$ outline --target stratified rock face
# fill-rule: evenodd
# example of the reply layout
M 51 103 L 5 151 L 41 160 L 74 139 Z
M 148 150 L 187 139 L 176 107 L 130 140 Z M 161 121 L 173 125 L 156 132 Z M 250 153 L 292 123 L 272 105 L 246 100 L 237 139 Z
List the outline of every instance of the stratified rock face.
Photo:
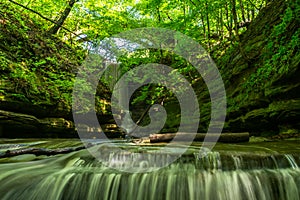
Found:
M 300 78 L 300 59 L 299 44 L 300 32 L 299 28 L 300 24 L 299 11 L 295 9 L 296 2 L 280 0 L 270 2 L 251 24 L 248 29 L 241 37 L 240 45 L 238 45 L 226 55 L 226 59 L 222 58 L 219 65 L 222 76 L 226 86 L 228 105 L 227 123 L 225 125 L 225 131 L 248 131 L 252 134 L 259 134 L 266 133 L 270 134 L 287 133 L 299 133 L 300 127 Z
M 84 51 L 78 47 L 69 45 L 57 38 L 46 33 L 35 20 L 30 19 L 25 15 L 16 15 L 17 11 L 10 3 L 1 3 L 0 4 L 0 72 L 0 137 L 14 138 L 27 137 L 78 137 L 75 127 L 72 121 L 72 91 L 77 69 L 79 68 L 84 57 Z M 108 120 L 106 116 L 101 118 L 103 124 L 107 124 Z M 101 84 L 99 84 L 99 90 L 105 87 Z M 107 94 L 107 91 L 102 90 L 102 95 Z
M 32 115 L 0 110 L 0 137 L 7 138 L 49 138 L 71 138 L 78 137 L 77 131 L 73 121 L 62 118 L 55 117 L 49 118 L 38 118 Z M 81 129 L 79 130 L 85 133 L 87 138 L 97 138 L 103 136 L 103 132 L 105 132 L 106 137 L 110 138 L 123 137 L 122 133 L 118 127 L 114 124 L 106 124 L 102 125 L 101 129 L 97 129 L 89 124 L 80 124 L 76 127 Z
M 19 138 L 42 137 L 76 137 L 75 127 L 72 121 L 66 120 L 62 118 L 49 118 L 39 119 L 34 116 L 25 114 L 6 111 L 0 110 L 0 125 L 1 129 L 0 133 L 0 137 L 11 138 Z
M 39 121 L 36 117 L 29 115 L 24 114 L 16 113 L 0 110 L 0 137 L 10 137 L 20 131 L 20 133 L 28 135 L 27 137 L 32 137 L 32 133 L 36 133 L 38 131 L 38 127 Z

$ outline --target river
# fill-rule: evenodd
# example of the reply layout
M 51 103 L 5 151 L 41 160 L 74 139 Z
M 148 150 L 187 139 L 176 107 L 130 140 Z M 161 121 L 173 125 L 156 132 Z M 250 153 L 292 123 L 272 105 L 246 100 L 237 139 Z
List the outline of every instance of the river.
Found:
M 106 151 L 107 157 L 106 163 L 100 161 L 93 157 L 86 149 L 62 155 L 49 156 L 28 154 L 0 159 L 0 199 L 15 200 L 41 199 L 45 200 L 68 199 L 92 199 L 187 199 L 193 199 L 234 200 L 289 199 L 293 200 L 300 199 L 300 152 L 299 139 L 290 141 L 270 142 L 254 142 L 238 144 L 217 144 L 213 150 L 205 152 L 199 150 L 202 143 L 195 143 L 178 159 L 165 167 L 146 172 L 140 169 L 155 167 L 155 163 L 167 163 L 182 147 L 179 143 L 177 148 L 168 149 L 173 153 L 160 152 L 155 151 L 165 146 L 162 144 L 153 145 L 128 143 L 121 141 L 113 142 L 120 148 L 129 150 L 125 153 L 121 151 L 111 153 Z M 82 145 L 81 140 L 45 139 L 21 139 L 9 140 L 1 139 L 0 144 L 0 153 L 9 150 L 35 147 L 39 148 L 56 149 L 68 147 L 78 147 Z M 111 144 L 98 142 L 92 148 L 96 148 L 98 152 L 103 153 Z M 127 168 L 136 173 L 126 172 Z M 124 170 L 115 167 L 120 165 Z M 143 157 L 137 152 L 142 152 Z

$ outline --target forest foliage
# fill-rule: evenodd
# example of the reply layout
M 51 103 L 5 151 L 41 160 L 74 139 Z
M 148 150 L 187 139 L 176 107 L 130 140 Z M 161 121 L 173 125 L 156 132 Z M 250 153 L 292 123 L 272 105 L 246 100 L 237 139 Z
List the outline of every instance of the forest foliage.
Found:
M 58 0 L 54 1 L 46 0 L 5 0 L 0 3 L 0 38 L 1 42 L 0 61 L 1 77 L 0 98 L 7 98 L 8 92 L 11 98 L 21 101 L 26 101 L 36 104 L 52 104 L 59 101 L 65 108 L 70 109 L 72 88 L 76 71 L 85 57 L 92 49 L 93 45 L 97 45 L 103 39 L 127 30 L 144 27 L 159 27 L 179 31 L 199 42 L 219 63 L 226 58 L 225 52 L 239 45 L 240 37 L 264 6 L 270 3 L 270 0 L 187 0 L 183 1 L 175 0 L 133 0 L 116 1 L 108 0 L 100 1 L 90 0 L 84 1 L 68 0 Z M 285 74 L 287 67 L 276 67 L 288 63 L 289 58 L 299 47 L 299 31 L 292 35 L 279 38 L 290 22 L 292 18 L 299 18 L 299 2 L 290 3 L 290 7 L 282 17 L 282 23 L 276 26 L 271 36 L 274 40 L 268 44 L 268 48 L 272 50 L 272 55 L 267 55 L 263 66 L 258 68 L 249 81 L 244 86 L 250 88 L 256 85 L 263 84 L 263 80 L 277 71 Z M 123 73 L 137 65 L 148 63 L 159 63 L 168 65 L 184 74 L 192 84 L 199 79 L 199 75 L 193 73 L 193 69 L 188 62 L 169 52 L 155 51 L 145 57 L 145 52 L 142 51 L 120 58 Z M 163 87 L 155 87 L 148 85 L 141 89 L 133 103 L 146 101 L 152 103 L 173 95 L 167 93 Z M 290 40 L 288 44 L 284 44 L 288 36 Z

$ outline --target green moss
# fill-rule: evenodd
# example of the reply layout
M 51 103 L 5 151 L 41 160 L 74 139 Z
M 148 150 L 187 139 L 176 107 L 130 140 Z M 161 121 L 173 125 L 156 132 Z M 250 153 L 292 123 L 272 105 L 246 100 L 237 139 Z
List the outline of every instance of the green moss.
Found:
M 289 73 L 291 69 L 292 63 L 294 60 L 294 56 L 298 50 L 300 45 L 300 30 L 292 31 L 295 24 L 299 24 L 300 22 L 299 18 L 296 18 L 298 10 L 291 5 L 285 11 L 285 12 L 280 23 L 273 28 L 270 37 L 268 38 L 268 42 L 263 51 L 263 56 L 262 54 L 263 63 L 256 64 L 256 71 L 251 75 L 249 80 L 245 82 L 243 86 L 250 89 L 248 91 L 266 87 L 268 87 L 272 84 L 272 80 L 277 80 L 275 78 Z M 251 49 L 255 49 L 255 46 L 260 46 L 262 43 L 258 43 L 251 47 Z M 249 46 L 247 51 L 250 51 L 250 46 Z M 294 35 L 290 35 L 291 32 Z M 272 77 L 272 79 L 269 78 Z
M 0 26 L 0 37 L 1 41 L 0 48 L 0 67 L 1 71 L 0 79 L 6 81 L 3 86 L 1 84 L 1 94 L 5 100 L 14 100 L 22 102 L 28 102 L 32 104 L 50 105 L 63 104 L 63 107 L 70 111 L 71 107 L 71 94 L 76 70 L 79 67 L 84 55 L 84 51 L 76 47 L 71 47 L 57 38 L 48 35 L 32 20 L 23 15 L 21 15 L 12 8 L 5 4 L 0 4 L 0 13 L 3 21 L 5 21 L 5 26 Z

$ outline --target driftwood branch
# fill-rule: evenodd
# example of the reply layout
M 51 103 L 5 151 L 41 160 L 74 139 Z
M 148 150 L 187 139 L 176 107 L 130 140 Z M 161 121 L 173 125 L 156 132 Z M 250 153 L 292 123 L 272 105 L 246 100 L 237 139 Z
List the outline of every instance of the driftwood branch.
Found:
M 0 154 L 0 158 L 4 158 L 16 156 L 26 154 L 33 154 L 37 156 L 43 155 L 52 156 L 50 155 L 64 154 L 71 153 L 72 152 L 81 150 L 85 148 L 84 146 L 79 146 L 81 147 L 73 148 L 53 149 L 35 148 L 31 148 L 14 150 L 8 150 L 5 152 Z
M 205 137 L 206 141 L 215 141 L 218 136 L 218 142 L 229 143 L 249 142 L 249 135 L 248 131 L 243 133 L 222 133 L 221 135 L 217 134 L 209 133 L 211 134 L 201 133 L 197 133 L 195 137 L 194 136 L 194 141 L 200 141 L 202 142 Z M 178 134 L 172 133 L 167 133 L 163 134 L 153 134 L 149 136 L 149 138 L 151 143 L 164 142 L 169 142 L 174 139 L 175 135 L 177 141 L 185 141 L 193 139 L 191 133 L 176 133 Z

